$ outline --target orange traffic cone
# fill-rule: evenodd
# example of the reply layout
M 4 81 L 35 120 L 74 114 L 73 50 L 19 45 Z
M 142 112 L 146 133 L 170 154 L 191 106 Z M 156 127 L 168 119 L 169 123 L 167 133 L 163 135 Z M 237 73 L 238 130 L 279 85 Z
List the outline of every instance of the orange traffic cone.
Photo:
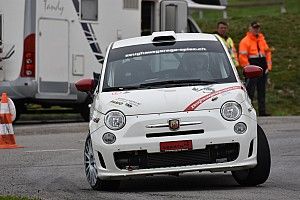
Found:
M 18 148 L 22 148 L 22 147 L 17 145 L 16 143 L 15 136 L 13 131 L 12 120 L 12 115 L 10 112 L 9 106 L 8 103 L 8 98 L 6 93 L 2 93 L 0 109 L 0 149 L 7 149 Z

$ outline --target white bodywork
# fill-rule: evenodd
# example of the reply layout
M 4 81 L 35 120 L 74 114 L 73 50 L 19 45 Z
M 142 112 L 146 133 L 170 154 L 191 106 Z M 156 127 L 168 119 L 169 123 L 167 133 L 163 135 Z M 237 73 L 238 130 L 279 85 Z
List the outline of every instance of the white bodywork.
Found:
M 120 179 L 137 175 L 145 175 L 167 173 L 176 173 L 192 171 L 230 171 L 250 168 L 254 167 L 257 163 L 256 157 L 257 153 L 257 135 L 256 137 L 257 127 L 256 114 L 247 95 L 245 88 L 238 78 L 236 70 L 231 60 L 229 61 L 237 79 L 235 83 L 214 84 L 193 86 L 135 90 L 108 92 L 101 92 L 103 87 L 104 73 L 106 69 L 105 62 L 100 83 L 99 93 L 95 93 L 92 119 L 89 125 L 99 179 Z M 128 166 L 128 169 L 121 169 L 117 167 L 113 153 L 133 151 L 131 152 L 146 151 L 148 155 L 161 152 L 160 143 L 174 141 L 184 141 L 191 139 L 193 150 L 205 149 L 209 145 L 230 143 L 239 143 L 239 152 L 238 156 L 235 160 L 228 162 L 224 162 L 220 160 L 215 163 L 194 165 L 187 165 L 167 167 L 140 169 Z M 228 121 L 223 118 L 220 113 L 221 106 L 228 101 L 235 101 L 241 105 L 242 109 L 242 115 L 237 121 Z M 120 110 L 126 117 L 126 124 L 122 129 L 115 131 L 109 129 L 105 124 L 105 114 L 112 110 Z M 214 35 L 202 34 L 176 34 L 176 41 L 196 41 L 200 40 L 211 41 L 218 41 Z M 123 47 L 141 44 L 147 44 L 152 42 L 150 35 L 149 37 L 135 38 L 116 42 L 112 44 L 111 49 L 115 49 Z M 238 134 L 234 132 L 234 125 L 238 122 L 244 122 L 247 126 L 247 131 L 243 134 Z M 103 135 L 108 132 L 115 134 L 116 138 L 116 142 L 112 144 L 107 144 L 103 142 Z M 181 125 L 178 130 L 170 130 L 168 122 L 171 119 L 178 119 Z M 193 130 L 204 130 L 203 134 L 172 135 L 179 131 L 184 132 Z M 170 133 L 171 136 L 159 137 L 154 135 L 162 133 Z M 99 159 L 98 153 L 102 154 L 105 165 L 104 168 Z M 250 142 L 253 141 L 253 153 L 249 156 Z M 226 51 L 227 58 L 231 58 Z M 222 45 L 225 52 L 225 47 L 223 43 Z

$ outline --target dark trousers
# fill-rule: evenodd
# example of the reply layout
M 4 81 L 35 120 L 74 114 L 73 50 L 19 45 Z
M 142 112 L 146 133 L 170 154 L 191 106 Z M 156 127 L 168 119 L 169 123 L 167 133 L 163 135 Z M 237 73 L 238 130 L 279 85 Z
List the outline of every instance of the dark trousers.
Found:
M 253 59 L 249 59 L 250 64 L 259 66 L 263 68 L 263 75 L 260 77 L 246 80 L 246 88 L 249 96 L 252 101 L 254 100 L 254 94 L 257 87 L 257 91 L 258 109 L 259 115 L 265 115 L 266 113 L 265 99 L 266 93 L 266 85 L 268 76 L 265 72 L 267 68 L 267 63 L 265 58 L 257 58 Z
M 266 90 L 267 74 L 263 74 L 261 77 L 252 79 L 247 79 L 246 84 L 246 88 L 249 96 L 252 101 L 254 100 L 254 94 L 257 87 L 257 93 L 258 107 L 259 115 L 264 115 L 266 112 L 265 100 Z

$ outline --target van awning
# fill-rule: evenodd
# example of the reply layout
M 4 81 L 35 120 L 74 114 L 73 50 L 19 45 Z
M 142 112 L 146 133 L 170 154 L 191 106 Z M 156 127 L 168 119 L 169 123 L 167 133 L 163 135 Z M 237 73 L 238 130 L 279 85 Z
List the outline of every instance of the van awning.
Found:
M 199 4 L 191 0 L 186 0 L 186 1 L 188 4 L 188 8 L 192 9 L 205 10 L 225 10 L 226 8 L 226 6 L 216 5 L 215 5 Z

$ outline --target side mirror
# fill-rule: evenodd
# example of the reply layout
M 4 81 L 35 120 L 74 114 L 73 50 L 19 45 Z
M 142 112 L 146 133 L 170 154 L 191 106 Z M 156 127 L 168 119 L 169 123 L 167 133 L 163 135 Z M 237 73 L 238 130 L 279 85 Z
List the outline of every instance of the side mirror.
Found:
M 249 66 L 245 66 L 243 69 L 243 75 L 247 78 L 251 79 L 252 78 L 257 78 L 263 75 L 263 69 L 261 67 L 253 65 L 247 65 Z
M 94 79 L 82 79 L 78 81 L 75 84 L 76 87 L 78 91 L 84 92 L 91 93 L 94 89 L 95 82 Z

